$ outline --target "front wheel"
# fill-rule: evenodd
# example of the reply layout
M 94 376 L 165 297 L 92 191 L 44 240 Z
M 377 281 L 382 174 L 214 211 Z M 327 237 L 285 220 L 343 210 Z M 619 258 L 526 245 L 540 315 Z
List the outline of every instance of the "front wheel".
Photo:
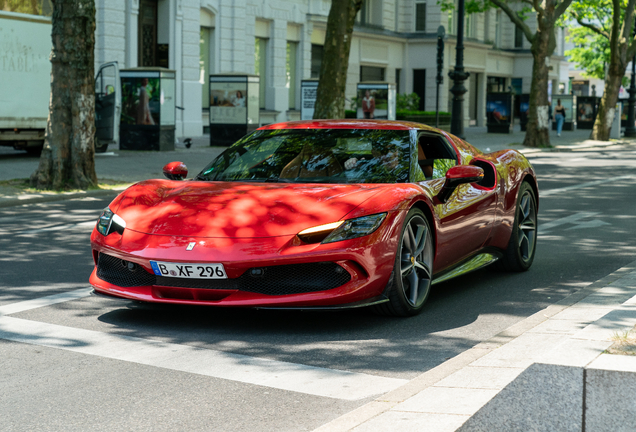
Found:
M 515 214 L 515 217 L 510 240 L 508 246 L 500 263 L 500 267 L 507 271 L 521 272 L 529 269 L 534 259 L 537 239 L 537 207 L 535 194 L 532 188 L 527 182 L 523 182 L 519 190 Z
M 401 316 L 413 316 L 421 312 L 430 291 L 433 271 L 433 237 L 428 221 L 422 212 L 418 209 L 412 209 L 407 216 L 400 237 L 388 294 L 389 302 L 383 303 L 375 307 L 376 312 L 384 315 Z

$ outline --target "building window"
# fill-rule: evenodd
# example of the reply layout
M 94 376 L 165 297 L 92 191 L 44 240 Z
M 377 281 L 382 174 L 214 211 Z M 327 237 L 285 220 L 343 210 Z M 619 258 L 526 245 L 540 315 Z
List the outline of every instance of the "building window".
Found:
M 426 2 L 419 2 L 415 4 L 416 11 L 415 9 L 415 30 L 418 31 L 422 31 L 422 32 L 426 31 Z
M 312 44 L 311 49 L 311 73 L 310 78 L 319 78 L 324 48 L 322 45 L 318 45 Z
M 519 27 L 515 25 L 515 48 L 522 48 L 523 46 L 523 42 L 524 36 L 523 31 Z
M 360 66 L 360 82 L 373 81 L 385 81 L 385 69 L 380 67 Z
M 255 40 L 255 74 L 259 75 L 260 79 L 259 88 L 259 105 L 261 109 L 265 109 L 265 100 L 266 78 L 267 63 L 266 59 L 267 45 L 267 39 L 256 37 Z
M 495 35 L 494 46 L 499 48 L 500 46 L 501 48 L 501 26 L 502 22 L 501 17 L 501 12 L 502 11 L 498 10 L 495 13 Z
M 506 81 L 506 77 L 493 77 L 489 76 L 487 79 L 487 93 L 497 93 L 506 91 L 505 85 Z
M 200 77 L 199 81 L 202 85 L 203 89 L 202 94 L 202 108 L 208 109 L 210 104 L 209 77 L 211 70 L 210 55 L 212 34 L 214 29 L 209 27 L 200 27 L 200 55 L 199 59 L 200 73 Z
M 396 88 L 396 92 L 397 94 L 401 93 L 401 84 L 400 80 L 401 76 L 401 69 L 396 69 L 395 76 Z
M 426 94 L 426 69 L 413 69 L 413 92 L 417 94 L 420 99 L 419 110 L 425 110 Z
M 361 8 L 356 17 L 356 23 L 363 26 L 382 26 L 382 0 L 363 0 Z
M 447 30 L 449 35 L 455 35 L 457 34 L 456 27 L 456 16 L 457 2 L 455 2 L 454 7 L 453 9 L 447 12 L 448 16 L 448 21 Z
M 297 86 L 296 71 L 296 61 L 298 42 L 287 42 L 286 65 L 286 86 L 288 90 L 289 104 L 289 109 L 296 109 L 296 90 Z

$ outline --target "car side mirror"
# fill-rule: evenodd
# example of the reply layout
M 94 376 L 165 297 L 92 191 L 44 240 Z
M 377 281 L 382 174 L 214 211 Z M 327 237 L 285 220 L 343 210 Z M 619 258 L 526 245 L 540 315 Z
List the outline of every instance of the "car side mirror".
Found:
M 459 185 L 469 183 L 480 182 L 484 177 L 484 172 L 482 168 L 470 165 L 459 165 L 451 168 L 446 172 L 446 179 L 442 188 L 436 197 L 439 203 L 446 203 L 450 196 Z
M 186 178 L 188 173 L 188 170 L 185 164 L 182 162 L 175 161 L 167 164 L 163 168 L 163 172 L 164 176 L 170 180 L 182 180 Z

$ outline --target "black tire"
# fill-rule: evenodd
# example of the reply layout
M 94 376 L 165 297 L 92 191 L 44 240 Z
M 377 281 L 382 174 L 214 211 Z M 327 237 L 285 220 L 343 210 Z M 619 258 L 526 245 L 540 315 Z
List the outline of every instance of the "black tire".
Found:
M 535 194 L 533 189 L 527 182 L 523 182 L 520 187 L 517 199 L 514 222 L 512 231 L 508 246 L 500 262 L 499 267 L 504 270 L 517 272 L 526 271 L 531 267 L 535 255 L 536 249 L 538 220 L 537 217 L 537 204 Z
M 43 146 L 40 146 L 36 147 L 27 147 L 26 150 L 27 154 L 31 156 L 35 156 L 39 157 L 40 156 L 43 149 Z
M 100 143 L 96 138 L 95 141 L 95 152 L 98 153 L 104 153 L 107 151 L 108 147 L 108 143 Z
M 407 317 L 416 315 L 421 312 L 430 292 L 433 270 L 433 236 L 427 219 L 419 209 L 411 209 L 408 213 L 401 231 L 392 275 L 388 285 L 388 293 L 389 301 L 378 305 L 374 306 L 374 312 L 384 315 Z

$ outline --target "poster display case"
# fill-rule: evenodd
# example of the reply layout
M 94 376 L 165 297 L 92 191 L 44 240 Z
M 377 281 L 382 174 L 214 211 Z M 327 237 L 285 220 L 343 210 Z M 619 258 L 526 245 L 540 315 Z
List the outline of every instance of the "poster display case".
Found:
M 122 69 L 120 73 L 122 92 L 122 111 L 120 125 L 120 150 L 145 150 L 168 151 L 174 150 L 175 137 L 176 99 L 175 71 L 158 67 L 145 67 L 141 68 Z
M 593 129 L 593 125 L 596 118 L 598 107 L 598 103 L 600 102 L 600 98 L 591 96 L 578 96 L 577 99 L 576 111 L 577 129 Z
M 488 93 L 486 100 L 487 130 L 488 133 L 512 133 L 513 129 L 513 122 L 512 118 L 514 94 L 501 92 L 503 93 Z
M 259 76 L 242 74 L 220 74 L 209 76 L 210 100 L 209 116 L 210 126 L 210 146 L 229 146 L 245 135 L 257 129 L 259 125 Z
M 526 131 L 527 127 L 528 119 L 529 108 L 529 104 L 530 94 L 521 94 L 518 96 L 519 100 L 519 114 L 521 131 Z
M 619 99 L 618 101 L 622 106 L 621 123 L 621 127 L 625 128 L 629 125 L 627 120 L 628 116 L 629 103 L 629 99 Z M 600 102 L 600 97 L 599 100 Z
M 381 119 L 396 120 L 396 84 L 383 82 L 362 82 L 357 84 L 357 119 Z
M 552 129 L 556 131 L 556 118 L 555 109 L 560 99 L 562 105 L 565 109 L 565 116 L 563 126 L 563 131 L 573 131 L 577 129 L 576 106 L 577 108 L 577 96 L 575 95 L 555 94 L 557 95 L 552 95 L 551 106 L 553 116 Z
M 317 79 L 311 79 L 307 80 L 301 80 L 301 120 L 309 120 L 313 119 L 314 111 L 315 104 L 317 95 L 318 81 Z

